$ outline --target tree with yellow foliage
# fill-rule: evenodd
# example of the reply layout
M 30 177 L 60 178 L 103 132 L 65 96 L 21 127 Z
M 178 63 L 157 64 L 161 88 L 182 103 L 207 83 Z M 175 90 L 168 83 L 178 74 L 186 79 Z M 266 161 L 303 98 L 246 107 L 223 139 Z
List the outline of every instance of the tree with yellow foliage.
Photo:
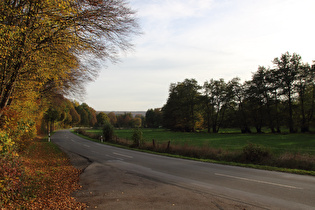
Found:
M 86 82 L 94 79 L 98 75 L 97 64 L 99 60 L 105 60 L 116 61 L 120 50 L 124 51 L 132 47 L 129 40 L 133 35 L 138 33 L 138 26 L 133 12 L 124 0 L 0 0 L 0 164 L 0 206 L 8 204 L 19 194 L 21 179 L 20 167 L 16 163 L 18 158 L 12 150 L 17 151 L 22 150 L 28 141 L 32 140 L 36 136 L 36 131 L 45 115 L 52 124 L 56 118 L 49 117 L 49 108 L 54 108 L 53 98 L 81 93 Z M 79 123 L 80 117 L 71 103 L 64 101 L 58 109 L 63 124 L 74 124 Z
M 2 116 L 5 109 L 15 101 L 21 99 L 22 95 L 30 93 L 35 94 L 40 98 L 51 92 L 62 94 L 72 93 L 81 88 L 84 82 L 92 80 L 98 74 L 95 65 L 98 59 L 115 61 L 120 50 L 128 50 L 131 46 L 129 37 L 138 32 L 138 27 L 133 12 L 124 0 L 3 0 L 0 4 L 0 116 Z

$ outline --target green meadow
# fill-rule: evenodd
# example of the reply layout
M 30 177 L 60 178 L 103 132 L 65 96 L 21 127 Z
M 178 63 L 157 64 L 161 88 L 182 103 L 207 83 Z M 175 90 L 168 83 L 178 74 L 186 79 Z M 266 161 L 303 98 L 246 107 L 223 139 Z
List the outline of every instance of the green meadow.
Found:
M 308 154 L 315 155 L 315 134 L 303 134 L 299 133 L 295 134 L 242 134 L 227 130 L 223 133 L 216 134 L 203 132 L 198 133 L 176 132 L 160 129 L 142 129 L 143 135 L 146 142 L 150 142 L 154 139 L 156 143 L 160 144 L 167 143 L 169 140 L 171 145 L 180 145 L 204 147 L 219 148 L 230 151 L 239 151 L 243 149 L 243 147 L 249 144 L 257 144 L 266 147 L 275 154 L 282 154 L 286 153 L 297 154 L 295 153 L 304 154 Z M 115 129 L 115 135 L 120 138 L 130 139 L 133 133 L 133 129 Z M 88 130 L 91 132 L 101 134 L 102 130 Z

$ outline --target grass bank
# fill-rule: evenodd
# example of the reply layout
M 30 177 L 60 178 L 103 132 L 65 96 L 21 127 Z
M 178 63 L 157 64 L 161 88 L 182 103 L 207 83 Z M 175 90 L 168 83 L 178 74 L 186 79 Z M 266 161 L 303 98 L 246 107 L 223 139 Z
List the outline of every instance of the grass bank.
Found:
M 174 132 L 161 129 L 142 129 L 145 144 L 141 145 L 140 149 L 148 150 L 161 153 L 166 153 L 179 156 L 205 160 L 218 161 L 222 163 L 227 163 L 235 165 L 246 165 L 252 167 L 274 170 L 287 171 L 296 173 L 309 174 L 315 175 L 315 135 L 309 134 L 237 134 L 232 132 L 228 132 L 224 134 L 194 133 L 190 133 Z M 133 135 L 133 129 L 125 129 L 121 130 L 115 130 L 115 134 L 118 138 L 114 138 L 114 142 L 124 145 L 128 147 L 132 146 L 131 136 Z M 97 138 L 102 134 L 102 130 L 87 130 L 89 136 Z

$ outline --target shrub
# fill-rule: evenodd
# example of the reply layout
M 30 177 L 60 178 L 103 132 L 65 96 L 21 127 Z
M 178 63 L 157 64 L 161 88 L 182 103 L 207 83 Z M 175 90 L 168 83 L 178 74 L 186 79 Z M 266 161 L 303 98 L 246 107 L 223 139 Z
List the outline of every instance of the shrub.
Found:
M 107 141 L 111 141 L 113 139 L 114 135 L 114 128 L 111 123 L 108 122 L 107 121 L 103 127 L 103 132 L 104 140 Z
M 86 136 L 93 139 L 100 139 L 101 135 L 93 133 L 87 132 L 86 130 L 79 128 L 81 129 L 76 129 L 75 132 L 82 135 Z
M 314 171 L 315 169 L 315 158 L 313 155 L 296 153 L 297 154 L 286 153 L 281 155 L 280 156 L 275 164 L 276 166 L 281 167 L 296 169 L 300 169 Z
M 250 143 L 250 144 L 247 145 L 243 147 L 243 151 L 242 155 L 246 162 L 255 163 L 259 163 L 271 157 L 271 152 L 266 148 L 260 145 Z
M 143 133 L 139 128 L 135 128 L 133 132 L 132 138 L 133 142 L 133 144 L 134 146 L 139 147 L 143 145 L 144 143 Z
M 84 129 L 78 128 L 80 129 L 76 129 L 75 132 L 82 135 L 86 136 L 87 134 L 87 133 Z

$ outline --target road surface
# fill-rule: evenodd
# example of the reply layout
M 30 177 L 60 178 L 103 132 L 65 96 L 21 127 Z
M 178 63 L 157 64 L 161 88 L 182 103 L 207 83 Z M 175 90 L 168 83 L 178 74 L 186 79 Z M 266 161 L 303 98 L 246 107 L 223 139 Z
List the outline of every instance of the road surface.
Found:
M 91 180 L 93 175 L 88 173 L 94 170 L 94 176 L 96 172 L 102 177 L 107 178 L 109 188 L 111 182 L 116 182 L 115 178 L 130 179 L 127 176 L 137 177 L 138 182 L 145 180 L 153 182 L 151 184 L 157 188 L 159 183 L 164 186 L 168 185 L 172 186 L 179 191 L 183 190 L 186 195 L 180 196 L 177 195 L 178 201 L 185 202 L 192 205 L 191 209 L 196 207 L 189 200 L 197 196 L 203 199 L 200 203 L 200 207 L 206 207 L 207 203 L 201 203 L 213 199 L 221 199 L 223 205 L 213 202 L 211 203 L 219 207 L 216 209 L 226 209 L 232 207 L 225 204 L 228 202 L 233 203 L 233 208 L 238 209 L 315 209 L 315 177 L 303 175 L 299 175 L 231 166 L 179 159 L 118 148 L 89 141 L 79 137 L 67 130 L 63 130 L 55 133 L 52 137 L 52 141 L 68 152 L 78 155 L 87 159 L 90 165 L 83 174 L 81 178 L 88 180 L 84 184 L 91 184 Z M 106 195 L 110 197 L 110 189 L 106 188 L 107 192 L 102 195 L 98 194 L 98 200 L 106 199 Z M 154 193 L 161 193 L 159 188 L 159 192 L 153 190 L 146 192 L 151 194 L 146 197 L 154 196 Z M 124 181 L 123 183 L 131 186 L 140 184 L 139 183 Z M 174 194 L 169 192 L 170 196 Z

